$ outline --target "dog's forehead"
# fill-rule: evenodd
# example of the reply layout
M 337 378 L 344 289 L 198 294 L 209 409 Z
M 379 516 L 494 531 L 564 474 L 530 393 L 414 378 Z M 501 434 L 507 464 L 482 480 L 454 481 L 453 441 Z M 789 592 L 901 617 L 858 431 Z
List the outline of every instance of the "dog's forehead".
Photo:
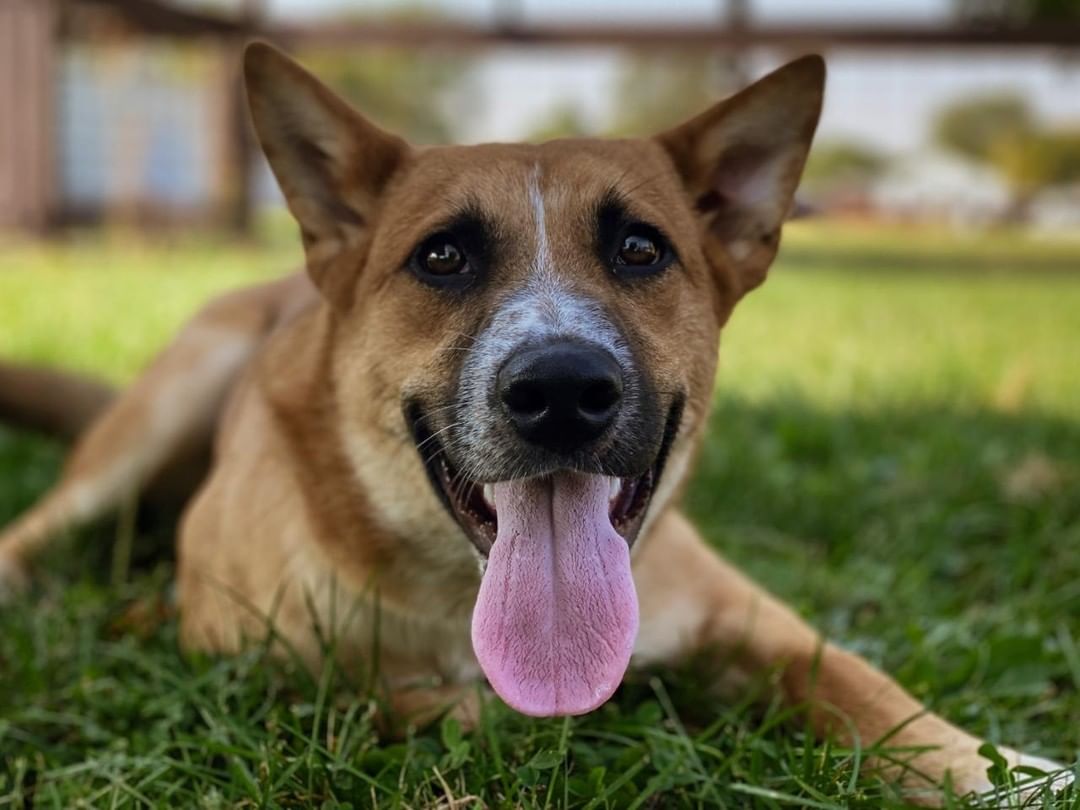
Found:
M 484 144 L 472 146 L 434 147 L 421 151 L 399 192 L 422 203 L 425 211 L 430 217 L 467 210 L 483 213 L 500 222 L 528 222 L 534 218 L 537 194 L 542 195 L 549 216 L 572 217 L 595 210 L 596 202 L 613 192 L 628 197 L 645 208 L 655 207 L 659 217 L 678 185 L 673 169 L 653 142 L 634 140 L 567 139 L 540 144 Z

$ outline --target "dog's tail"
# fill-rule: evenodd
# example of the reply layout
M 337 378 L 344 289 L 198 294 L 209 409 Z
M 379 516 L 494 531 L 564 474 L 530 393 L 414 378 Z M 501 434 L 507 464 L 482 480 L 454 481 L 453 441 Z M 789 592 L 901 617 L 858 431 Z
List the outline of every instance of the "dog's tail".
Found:
M 84 375 L 0 361 L 0 423 L 36 431 L 65 440 L 73 440 L 99 416 L 116 396 L 116 391 L 107 383 Z

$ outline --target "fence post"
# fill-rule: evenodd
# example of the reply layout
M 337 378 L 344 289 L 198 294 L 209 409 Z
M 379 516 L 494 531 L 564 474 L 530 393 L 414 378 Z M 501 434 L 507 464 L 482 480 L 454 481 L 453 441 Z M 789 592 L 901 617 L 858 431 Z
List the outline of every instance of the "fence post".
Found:
M 52 0 L 0 0 L 0 228 L 11 229 L 43 230 L 52 223 L 55 203 L 54 144 L 55 93 L 54 66 L 56 46 L 56 13 Z

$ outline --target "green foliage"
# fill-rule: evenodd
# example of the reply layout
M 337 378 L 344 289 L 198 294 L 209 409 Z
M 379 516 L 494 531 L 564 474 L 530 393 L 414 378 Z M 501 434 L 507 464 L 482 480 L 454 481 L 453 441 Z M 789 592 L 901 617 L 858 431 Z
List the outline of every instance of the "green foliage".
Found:
M 437 144 L 457 142 L 461 139 L 464 125 L 473 114 L 475 100 L 471 59 L 446 52 L 419 52 L 415 49 L 368 47 L 362 54 L 346 51 L 318 51 L 300 54 L 305 65 L 323 81 L 347 98 L 359 111 L 379 125 L 416 143 Z M 352 15 L 358 20 L 374 18 L 376 25 L 390 20 L 402 23 L 431 23 L 439 21 L 437 14 L 422 6 L 406 4 L 390 13 L 384 11 L 374 15 L 363 13 Z
M 1031 18 L 1038 21 L 1069 21 L 1073 22 L 1080 21 L 1080 0 L 1029 0 L 1031 11 Z
M 472 111 L 469 88 L 470 68 L 466 60 L 444 54 L 438 55 L 418 54 L 409 50 L 388 48 L 372 51 L 360 59 L 354 54 L 333 55 L 323 52 L 301 55 L 305 64 L 324 81 L 347 99 L 366 116 L 381 126 L 417 143 L 428 144 L 455 142 Z
M 1002 140 L 994 145 L 990 155 L 991 160 L 1008 180 L 1011 186 L 1022 195 L 1029 195 L 1046 186 L 1076 182 L 1080 182 L 1080 130 L 1074 131 L 1054 131 L 1038 133 Z
M 1080 129 L 1053 130 L 1041 127 L 1035 119 L 1026 101 L 1017 96 L 991 96 L 963 102 L 944 108 L 936 124 L 936 136 L 939 143 L 957 153 L 992 166 L 1007 180 L 1019 201 L 1023 202 L 1040 189 L 1048 186 L 1080 181 Z
M 880 176 L 887 166 L 887 157 L 864 143 L 841 141 L 818 143 L 811 152 L 803 177 L 802 186 L 809 190 L 828 190 L 839 187 L 854 185 L 863 186 Z
M 1036 128 L 1032 113 L 1026 101 L 1022 97 L 1011 95 L 994 95 L 957 102 L 942 110 L 935 125 L 935 137 L 941 145 L 964 156 L 981 162 L 990 160 L 996 145 L 1006 140 L 1018 140 L 1030 136 Z
M 543 143 L 555 139 L 587 136 L 593 134 L 578 107 L 572 103 L 558 106 L 548 112 L 543 121 L 525 140 L 535 143 Z
M 790 229 L 775 275 L 743 304 L 725 333 L 718 399 L 687 506 L 711 542 L 837 640 L 887 668 L 937 711 L 998 743 L 1073 762 L 1080 745 L 1080 485 L 1080 378 L 1074 373 L 1080 294 L 1076 244 L 1028 243 L 1013 233 L 960 242 L 932 232 L 855 232 L 805 225 Z M 372 719 L 379 692 L 369 694 L 333 668 L 313 675 L 268 658 L 263 647 L 223 660 L 181 656 L 168 603 L 172 563 L 153 546 L 172 531 L 138 535 L 134 575 L 125 585 L 108 585 L 108 551 L 116 530 L 109 524 L 83 532 L 43 561 L 42 583 L 27 603 L 0 611 L 0 807 L 558 807 L 899 808 L 893 788 L 856 768 L 870 752 L 808 739 L 801 714 L 758 702 L 768 679 L 749 684 L 743 699 L 722 703 L 709 695 L 707 673 L 693 662 L 676 672 L 634 674 L 606 707 L 583 718 L 536 721 L 488 700 L 477 732 L 466 732 L 451 719 L 400 741 L 382 739 Z M 0 279 L 0 353 L 25 359 L 67 361 L 127 379 L 208 291 L 289 267 L 295 254 L 218 245 L 165 247 L 85 242 L 64 247 L 7 251 Z M 9 520 L 55 478 L 62 453 L 54 444 L 0 430 L 0 523 Z M 990 798 L 952 802 L 953 808 L 1016 806 Z M 1030 806 L 1077 810 L 1079 794 Z
M 1047 172 L 1048 176 L 1053 177 L 1055 182 L 1069 183 L 1080 182 L 1080 129 L 1052 132 L 1045 135 L 1036 147 L 1045 155 L 1052 168 Z
M 615 90 L 615 116 L 610 134 L 618 136 L 641 137 L 654 134 L 708 108 L 733 89 L 716 57 L 698 54 L 636 55 L 625 62 Z

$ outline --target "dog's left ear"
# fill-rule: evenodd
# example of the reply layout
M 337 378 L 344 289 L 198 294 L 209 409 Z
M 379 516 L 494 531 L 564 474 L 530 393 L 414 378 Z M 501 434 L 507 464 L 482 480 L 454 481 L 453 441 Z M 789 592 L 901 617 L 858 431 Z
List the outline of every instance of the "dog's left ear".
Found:
M 326 296 L 338 301 L 350 280 L 333 261 L 344 248 L 355 246 L 370 235 L 380 196 L 392 176 L 406 163 L 411 150 L 403 140 L 375 126 L 289 57 L 268 44 L 256 42 L 247 47 L 244 57 L 245 82 L 255 131 L 293 216 L 300 225 L 310 275 Z
M 672 159 L 703 222 L 706 254 L 714 264 L 721 263 L 734 270 L 735 295 L 741 295 L 762 283 L 778 248 L 781 225 L 788 215 L 818 121 L 823 99 L 825 68 L 822 58 L 813 54 L 789 63 L 742 91 L 683 124 L 655 137 Z

